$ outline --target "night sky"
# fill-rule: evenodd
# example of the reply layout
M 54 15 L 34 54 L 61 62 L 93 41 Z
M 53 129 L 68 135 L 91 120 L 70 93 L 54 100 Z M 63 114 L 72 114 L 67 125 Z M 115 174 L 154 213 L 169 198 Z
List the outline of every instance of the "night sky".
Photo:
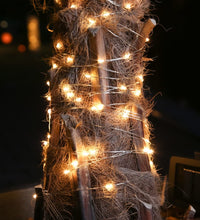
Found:
M 42 44 L 43 48 L 40 52 L 34 53 L 27 51 L 22 54 L 17 51 L 17 46 L 20 44 L 27 46 L 27 36 L 26 31 L 27 15 L 36 14 L 32 5 L 31 1 L 24 0 L 1 1 L 0 14 L 0 22 L 5 19 L 8 23 L 8 27 L 4 28 L 0 27 L 0 34 L 6 31 L 10 32 L 14 37 L 13 42 L 9 45 L 4 45 L 0 42 L 0 63 L 1 67 L 0 71 L 1 77 L 0 83 L 1 95 L 1 148 L 0 153 L 1 157 L 0 164 L 2 184 L 0 182 L 0 190 L 13 188 L 40 181 L 41 175 L 40 157 L 41 153 L 40 141 L 44 138 L 47 130 L 47 123 L 44 122 L 46 103 L 42 97 L 47 91 L 45 84 L 46 73 L 48 69 L 47 58 L 51 56 L 51 35 L 46 30 L 48 14 L 39 14 Z M 152 34 L 147 55 L 155 60 L 147 67 L 150 69 L 145 82 L 145 89 L 150 88 L 150 96 L 155 97 L 155 109 L 161 112 L 163 116 L 161 119 L 152 115 L 150 118 L 154 127 L 154 140 L 157 152 L 156 156 L 159 166 L 163 173 L 166 174 L 170 156 L 176 154 L 182 156 L 192 156 L 193 151 L 199 151 L 200 135 L 198 130 L 198 126 L 200 107 L 199 101 L 198 58 L 198 24 L 197 7 L 193 1 L 185 0 L 164 0 L 162 1 L 154 1 L 152 8 L 152 16 L 157 20 L 158 24 Z M 187 141 L 181 137 L 188 135 Z M 182 149 L 185 143 L 185 151 Z M 171 146 L 172 150 L 167 148 Z M 171 154 L 165 155 L 166 152 Z M 174 134 L 170 133 L 170 129 Z

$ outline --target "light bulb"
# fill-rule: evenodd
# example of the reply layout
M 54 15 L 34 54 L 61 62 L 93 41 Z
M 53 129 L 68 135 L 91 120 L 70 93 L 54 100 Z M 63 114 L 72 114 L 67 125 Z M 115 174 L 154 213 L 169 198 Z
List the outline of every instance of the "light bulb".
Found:
M 36 199 L 37 198 L 37 194 L 33 194 L 33 198 Z
M 47 95 L 46 98 L 48 101 L 51 101 L 51 96 L 49 95 Z
M 93 18 L 89 18 L 87 19 L 88 21 L 88 28 L 94 27 L 96 24 L 96 20 Z
M 98 112 L 103 110 L 104 109 L 104 105 L 100 103 L 98 103 L 90 108 L 92 109 L 90 110 Z
M 66 64 L 73 64 L 74 60 L 74 57 L 72 55 L 68 55 L 70 56 L 67 56 L 66 62 L 68 63 Z
M 105 62 L 105 59 L 99 58 L 98 61 L 99 64 L 101 64 Z
M 82 102 L 82 98 L 81 97 L 77 97 L 75 100 L 75 102 L 79 102 L 78 103 Z
M 149 42 L 151 40 L 147 37 L 145 40 L 145 42 Z
M 71 90 L 70 85 L 66 84 L 65 84 L 62 89 L 64 92 L 69 92 Z
M 62 172 L 66 175 L 70 173 L 70 170 L 66 169 Z
M 47 112 L 49 113 L 47 114 L 49 114 L 53 113 L 52 112 L 51 108 L 50 110 L 49 108 Z
M 107 183 L 105 186 L 106 190 L 110 192 L 114 190 L 114 185 L 111 183 Z
M 70 7 L 72 9 L 77 9 L 78 7 L 78 5 L 74 3 L 72 3 Z
M 104 10 L 101 14 L 101 16 L 105 18 L 109 16 L 110 16 L 110 12 L 106 10 Z
M 56 47 L 59 51 L 60 50 L 63 48 L 63 43 L 60 41 L 58 41 L 56 45 Z
M 141 94 L 141 89 L 137 89 L 131 92 L 137 97 L 139 97 Z
M 73 160 L 75 161 L 72 161 L 71 165 L 75 168 L 73 169 L 77 169 L 78 165 L 78 161 L 77 160 Z
M 123 55 L 123 59 L 129 59 L 131 55 L 129 52 L 127 52 Z
M 151 155 L 155 152 L 154 151 L 148 147 L 144 147 L 143 152 L 148 154 Z
M 55 63 L 53 63 L 52 66 L 53 69 L 57 69 L 58 67 L 59 66 Z
M 132 6 L 131 3 L 125 3 L 124 5 L 124 9 L 125 8 L 129 10 L 133 7 Z
M 51 136 L 48 132 L 47 137 L 49 140 L 51 137 Z
M 75 96 L 73 92 L 71 91 L 69 92 L 67 92 L 66 95 L 68 99 L 73 98 Z
M 125 120 L 126 119 L 129 118 L 130 112 L 130 110 L 125 109 L 124 111 L 123 109 L 122 116 Z
M 85 73 L 85 78 L 90 79 L 91 79 L 91 75 L 89 73 Z
M 122 91 L 126 91 L 127 89 L 128 88 L 124 85 L 122 85 L 118 88 Z
M 136 77 L 142 82 L 144 81 L 144 78 L 142 74 L 141 74 Z
M 47 86 L 50 86 L 50 81 L 48 81 L 46 82 Z

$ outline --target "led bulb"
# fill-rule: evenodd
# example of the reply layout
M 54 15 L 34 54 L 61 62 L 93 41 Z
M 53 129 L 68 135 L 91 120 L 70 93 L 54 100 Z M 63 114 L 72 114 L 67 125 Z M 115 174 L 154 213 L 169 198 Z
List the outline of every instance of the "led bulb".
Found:
M 105 185 L 105 189 L 110 192 L 114 190 L 114 185 L 112 183 L 108 183 Z
M 141 89 L 137 89 L 133 91 L 132 91 L 135 96 L 138 97 L 141 95 Z
M 79 103 L 82 102 L 82 98 L 81 97 L 77 97 L 75 100 L 75 102 Z
M 75 96 L 73 92 L 71 91 L 69 92 L 67 92 L 66 95 L 68 99 L 73 98 Z
M 101 64 L 105 62 L 105 59 L 103 59 L 99 58 L 98 61 L 99 64 Z
M 145 42 L 149 42 L 151 40 L 147 37 L 145 40 Z
M 72 9 L 77 9 L 78 7 L 78 5 L 74 3 L 72 3 L 70 7 Z
M 130 112 L 130 110 L 125 109 L 124 111 L 123 109 L 122 116 L 125 120 L 126 119 L 129 118 Z
M 101 16 L 105 18 L 109 16 L 110 16 L 110 12 L 105 10 L 101 13 Z
M 66 64 L 73 64 L 74 60 L 74 57 L 70 55 L 71 56 L 67 56 L 66 62 L 68 63 Z
M 55 63 L 53 63 L 52 66 L 53 69 L 57 69 L 58 67 L 59 66 Z
M 47 86 L 50 86 L 50 81 L 48 81 L 46 82 Z
M 155 152 L 154 151 L 148 147 L 144 147 L 143 152 L 148 154 L 151 155 Z
M 49 113 L 47 114 L 49 114 L 53 113 L 52 112 L 51 108 L 50 110 L 49 108 L 47 112 Z
M 129 59 L 131 55 L 128 51 L 127 53 L 124 54 L 123 59 Z
M 66 169 L 65 169 L 63 173 L 66 175 L 70 173 L 70 170 Z
M 33 194 L 33 199 L 36 199 L 37 198 L 37 194 Z
M 128 10 L 130 10 L 132 7 L 131 3 L 125 3 L 124 5 L 124 9 L 125 8 Z
M 91 79 L 91 75 L 89 73 L 85 73 L 85 78 L 90 79 Z
M 122 91 L 126 91 L 127 89 L 127 87 L 123 85 L 122 85 L 118 88 Z
M 88 28 L 94 27 L 96 24 L 96 20 L 93 18 L 89 18 L 87 19 L 88 21 Z
M 142 74 L 141 74 L 136 77 L 142 82 L 144 81 L 144 78 Z
M 78 161 L 76 160 L 75 160 L 70 164 L 75 168 L 73 169 L 77 169 L 78 165 Z
M 70 85 L 66 84 L 65 84 L 62 89 L 64 92 L 69 92 L 71 90 Z
M 98 112 L 103 110 L 104 109 L 104 105 L 100 103 L 97 104 L 91 107 L 91 110 L 94 111 Z

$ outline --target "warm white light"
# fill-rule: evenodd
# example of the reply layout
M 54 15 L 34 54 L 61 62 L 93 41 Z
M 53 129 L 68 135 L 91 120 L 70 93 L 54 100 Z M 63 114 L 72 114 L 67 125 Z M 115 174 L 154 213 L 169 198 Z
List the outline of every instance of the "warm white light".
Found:
M 55 63 L 53 63 L 52 66 L 53 69 L 57 69 L 58 67 L 59 66 Z
M 104 109 L 104 105 L 100 103 L 97 104 L 91 107 L 91 110 L 94 111 L 98 112 L 103 110 Z
M 124 9 L 125 8 L 129 10 L 133 7 L 132 6 L 131 3 L 125 3 L 124 5 Z
M 48 81 L 46 82 L 47 86 L 50 86 L 50 81 Z
M 66 95 L 68 99 L 73 98 L 75 96 L 73 92 L 71 91 L 69 92 L 67 92 Z
M 126 119 L 129 118 L 130 112 L 130 110 L 125 109 L 124 111 L 123 109 L 122 116 L 122 117 Z
M 141 74 L 136 77 L 142 82 L 144 81 L 144 78 L 142 74 Z
M 93 27 L 96 25 L 96 20 L 92 18 L 88 18 L 88 28 Z
M 76 169 L 78 166 L 78 162 L 79 161 L 75 160 L 70 164 Z
M 114 190 L 114 185 L 111 183 L 107 183 L 105 186 L 106 190 L 110 192 Z
M 151 40 L 147 37 L 145 40 L 145 42 L 149 42 Z
M 47 112 L 49 113 L 47 114 L 49 114 L 53 113 L 52 112 L 51 108 L 50 110 L 49 108 Z
M 63 89 L 64 92 L 69 92 L 71 90 L 70 85 L 66 84 L 67 85 L 64 85 L 62 89 Z
M 88 156 L 89 154 L 89 152 L 85 150 L 82 152 L 83 157 L 84 156 Z
M 105 59 L 103 59 L 99 58 L 98 61 L 99 64 L 101 64 L 105 62 Z
M 36 199 L 37 198 L 37 194 L 33 194 L 33 198 Z
M 49 95 L 47 95 L 46 98 L 48 101 L 51 101 L 51 96 Z
M 91 75 L 89 73 L 85 73 L 85 78 L 90 79 L 91 79 Z
M 43 145 L 46 146 L 48 146 L 48 141 L 43 141 Z
M 101 16 L 106 18 L 107 17 L 110 15 L 110 12 L 105 10 L 101 13 Z
M 90 148 L 89 153 L 91 156 L 95 156 L 97 152 L 96 153 L 96 149 L 91 149 Z
M 77 97 L 75 100 L 75 102 L 79 102 L 78 103 L 82 102 L 82 98 L 81 97 Z
M 51 137 L 51 136 L 48 132 L 47 137 L 49 140 Z
M 153 168 L 154 166 L 154 164 L 152 160 L 150 160 L 149 163 L 150 163 L 150 167 Z
M 60 50 L 63 48 L 63 43 L 60 41 L 58 41 L 56 45 L 56 47 L 59 51 Z
M 143 152 L 148 154 L 151 155 L 152 155 L 154 151 L 148 147 L 144 147 Z
M 63 173 L 66 175 L 70 173 L 70 170 L 65 169 Z
M 128 88 L 124 85 L 122 85 L 118 88 L 122 91 L 126 91 L 127 89 Z
M 133 94 L 138 97 L 141 95 L 141 89 L 137 89 L 133 91 Z
M 72 9 L 77 9 L 78 7 L 78 5 L 77 5 L 73 3 L 72 3 L 70 7 Z
M 66 60 L 68 64 L 73 64 L 74 60 L 74 57 L 72 56 L 67 56 L 67 60 Z
M 129 59 L 131 55 L 128 51 L 127 53 L 124 54 L 123 59 Z

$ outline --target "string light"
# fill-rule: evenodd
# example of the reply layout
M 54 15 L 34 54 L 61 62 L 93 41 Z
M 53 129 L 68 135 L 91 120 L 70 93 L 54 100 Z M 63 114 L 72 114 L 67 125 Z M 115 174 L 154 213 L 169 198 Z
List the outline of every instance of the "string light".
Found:
M 46 99 L 49 101 L 51 101 L 51 96 L 50 95 L 46 95 Z
M 103 110 L 104 109 L 104 105 L 100 103 L 96 103 L 98 104 L 93 105 L 91 108 L 92 111 L 99 112 Z
M 49 110 L 47 111 L 50 116 L 52 112 L 52 110 L 51 109 L 47 109 Z
M 124 5 L 124 9 L 125 8 L 128 10 L 130 10 L 132 7 L 131 3 L 125 3 Z
M 36 199 L 37 198 L 37 194 L 33 194 L 33 199 Z
M 95 26 L 96 24 L 96 20 L 93 18 L 89 18 L 87 19 L 88 23 L 88 28 L 91 28 Z
M 154 151 L 148 147 L 144 147 L 143 152 L 148 154 L 151 155 L 155 152 Z
M 56 45 L 56 47 L 59 51 L 60 50 L 63 48 L 63 43 L 60 41 L 58 41 Z
M 142 82 L 144 81 L 144 78 L 142 74 L 141 74 L 136 77 Z
M 62 172 L 66 175 L 70 173 L 70 170 L 66 169 Z
M 106 10 L 104 10 L 103 12 L 102 10 L 101 16 L 105 18 L 108 18 L 106 17 L 110 16 L 110 12 Z
M 62 89 L 63 89 L 64 92 L 68 92 L 72 89 L 71 88 L 69 84 L 65 84 Z
M 47 137 L 49 140 L 51 137 L 51 136 L 48 132 Z
M 105 62 L 105 59 L 99 58 L 98 61 L 99 64 L 101 64 Z
M 66 59 L 66 61 L 68 65 L 72 65 L 74 62 L 74 56 L 70 55 L 68 55 Z
M 112 183 L 108 183 L 105 185 L 105 189 L 110 192 L 112 192 L 114 189 L 114 185 Z
M 122 91 L 126 91 L 127 89 L 128 88 L 124 85 L 122 85 L 118 88 Z
M 50 81 L 48 81 L 46 82 L 47 86 L 50 86 Z
M 91 75 L 87 72 L 84 74 L 85 78 L 90 79 L 91 79 Z
M 66 93 L 66 97 L 69 99 L 73 98 L 75 95 L 71 90 L 70 92 L 68 92 Z
M 72 3 L 70 7 L 72 9 L 77 9 L 78 7 L 78 5 L 74 3 Z
M 81 97 L 77 97 L 75 100 L 75 102 L 80 103 L 82 102 L 82 98 Z
M 58 65 L 57 64 L 53 62 L 52 64 L 52 68 L 55 69 L 59 68 L 58 67 Z
M 78 161 L 77 160 L 73 160 L 75 161 L 72 161 L 71 165 L 72 165 L 74 169 L 77 169 L 78 165 Z
M 139 97 L 141 94 L 141 89 L 136 89 L 133 91 L 131 92 L 135 95 L 133 96 Z
M 123 55 L 123 59 L 129 59 L 131 55 L 129 52 L 127 52 Z
M 124 111 L 123 109 L 122 116 L 125 120 L 126 119 L 129 118 L 130 112 L 130 110 L 125 109 Z
M 150 40 L 151 39 L 147 37 L 145 40 L 145 42 L 149 42 Z

